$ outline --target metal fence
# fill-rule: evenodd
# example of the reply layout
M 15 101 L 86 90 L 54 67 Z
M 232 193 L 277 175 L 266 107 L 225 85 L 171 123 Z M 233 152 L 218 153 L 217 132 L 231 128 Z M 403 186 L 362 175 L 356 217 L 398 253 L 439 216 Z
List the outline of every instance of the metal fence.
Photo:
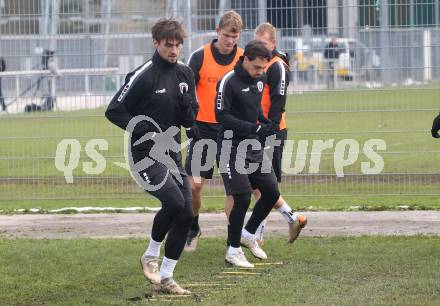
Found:
M 1 73 L 1 92 L 8 109 L 0 113 L 0 189 L 2 201 L 75 200 L 85 199 L 91 203 L 102 198 L 144 198 L 143 194 L 135 184 L 123 164 L 122 132 L 102 118 L 105 107 L 124 79 L 125 74 L 146 61 L 153 53 L 150 31 L 153 23 L 163 16 L 175 16 L 184 21 L 190 37 L 184 44 L 183 61 L 191 52 L 216 37 L 215 28 L 221 14 L 230 9 L 236 10 L 243 18 L 245 28 L 238 43 L 242 46 L 253 37 L 253 30 L 261 22 L 269 21 L 277 27 L 277 46 L 291 55 L 289 98 L 286 106 L 290 143 L 286 146 L 285 163 L 286 173 L 282 186 L 283 194 L 294 196 L 371 196 L 438 195 L 440 160 L 436 143 L 430 139 L 428 131 L 434 115 L 439 110 L 440 46 L 439 15 L 439 0 L 418 1 L 328 0 L 305 1 L 269 0 L 197 0 L 192 1 L 114 0 L 0 0 L 0 55 L 5 59 L 6 70 Z M 322 53 L 331 36 L 337 36 L 341 52 L 332 72 Z M 217 177 L 209 183 L 205 196 L 223 196 L 221 181 Z M 45 110 L 50 96 L 55 102 L 46 112 L 24 112 L 26 107 Z M 57 151 L 65 157 L 61 162 L 55 159 Z M 66 171 L 71 175 L 73 183 L 65 180 Z M 330 77 L 334 84 L 329 87 Z

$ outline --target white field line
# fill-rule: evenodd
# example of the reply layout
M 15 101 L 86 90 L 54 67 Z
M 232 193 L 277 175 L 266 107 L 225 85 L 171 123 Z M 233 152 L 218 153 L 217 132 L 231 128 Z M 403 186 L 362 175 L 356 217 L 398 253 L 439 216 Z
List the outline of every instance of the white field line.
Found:
M 98 212 L 156 212 L 160 210 L 160 207 L 65 207 L 57 209 L 47 210 L 39 208 L 20 209 L 16 209 L 12 212 L 19 213 L 51 213 L 55 214 L 67 212 L 71 213 L 73 212 L 77 213 Z M 350 211 L 360 211 L 372 209 L 375 207 L 373 206 L 359 206 L 351 206 L 347 209 Z M 395 207 L 395 209 L 400 210 L 409 210 L 410 206 L 406 205 L 400 205 Z M 305 211 L 313 211 L 317 210 L 312 206 L 302 209 Z M 4 210 L 0 210 L 0 214 L 4 212 Z
M 37 213 L 41 212 L 48 213 L 55 213 L 72 212 L 72 211 L 80 213 L 85 212 L 121 212 L 119 211 L 126 212 L 139 212 L 150 211 L 155 212 L 161 209 L 158 207 L 120 207 L 122 208 L 116 207 L 64 207 L 66 208 L 55 209 L 46 211 L 40 208 L 18 209 L 14 210 L 14 212 L 28 212 Z

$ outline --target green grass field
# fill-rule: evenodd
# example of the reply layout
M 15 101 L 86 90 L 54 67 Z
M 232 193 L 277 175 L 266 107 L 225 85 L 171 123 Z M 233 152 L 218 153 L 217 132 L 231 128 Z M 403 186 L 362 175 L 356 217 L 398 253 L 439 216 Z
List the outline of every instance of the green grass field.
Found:
M 429 130 L 433 119 L 439 108 L 439 94 L 436 88 L 421 87 L 372 90 L 352 90 L 332 92 L 316 92 L 290 95 L 287 106 L 287 119 L 290 139 L 295 141 L 290 151 L 293 166 L 295 161 L 298 141 L 302 140 L 308 143 L 305 166 L 294 182 L 287 179 L 282 185 L 283 194 L 291 197 L 294 206 L 303 207 L 312 206 L 317 209 L 348 209 L 351 205 L 372 206 L 393 209 L 399 205 L 405 205 L 436 209 L 440 207 L 438 196 L 440 165 L 439 143 L 430 137 Z M 142 191 L 134 184 L 126 170 L 112 163 L 123 161 L 123 150 L 122 131 L 104 119 L 103 108 L 92 110 L 2 116 L 0 122 L 0 191 L 2 195 L 0 209 L 7 212 L 17 208 L 41 207 L 47 209 L 71 206 L 129 206 L 139 202 L 146 206 L 152 206 L 156 203 L 150 200 L 146 201 Z M 362 163 L 371 161 L 363 152 L 363 144 L 370 139 L 384 139 L 387 150 L 377 153 L 385 160 L 381 176 L 336 178 L 334 154 L 336 145 L 341 139 L 353 139 L 359 143 L 360 152 L 356 161 L 351 165 L 344 168 L 344 173 L 350 175 L 361 174 Z M 54 158 L 58 143 L 65 138 L 76 138 L 81 146 L 80 158 L 73 174 L 74 184 L 67 184 L 62 173 L 56 169 Z M 85 146 L 92 139 L 104 139 L 108 144 L 108 150 L 100 151 L 106 161 L 105 171 L 95 175 L 84 173 L 83 162 L 92 162 L 93 167 L 96 163 L 85 153 Z M 319 166 L 319 174 L 327 174 L 317 178 L 310 178 L 310 164 L 313 141 L 328 141 L 333 139 L 333 147 L 323 151 Z M 220 210 L 223 205 L 221 185 L 206 191 L 205 195 L 219 197 L 206 200 L 205 210 Z M 284 151 L 289 155 L 289 148 Z
M 184 253 L 175 271 L 175 279 L 195 293 L 191 297 L 175 298 L 155 294 L 151 285 L 145 282 L 138 261 L 147 241 L 138 239 L 68 240 L 0 240 L 1 265 L 0 270 L 0 304 L 5 305 L 299 305 L 440 305 L 440 299 L 440 237 L 415 236 L 411 237 L 306 238 L 302 238 L 293 245 L 287 245 L 284 239 L 278 238 L 268 239 L 265 247 L 269 256 L 268 262 L 281 262 L 281 265 L 258 266 L 249 272 L 257 274 L 235 276 L 224 272 L 247 272 L 242 270 L 227 268 L 224 264 L 224 241 L 220 239 L 202 239 L 196 253 Z

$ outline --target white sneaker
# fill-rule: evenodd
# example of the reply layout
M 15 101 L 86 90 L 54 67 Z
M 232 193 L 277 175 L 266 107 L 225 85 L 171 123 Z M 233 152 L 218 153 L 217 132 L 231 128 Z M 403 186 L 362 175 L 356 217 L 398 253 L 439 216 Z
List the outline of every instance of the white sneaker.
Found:
M 225 262 L 233 266 L 247 268 L 254 268 L 254 265 L 248 262 L 243 252 L 241 250 L 239 253 L 233 254 L 229 254 L 227 253 L 225 258 Z
M 249 249 L 253 256 L 262 260 L 267 259 L 267 256 L 263 249 L 262 250 L 258 243 L 256 237 L 248 238 L 242 236 L 240 241 L 241 245 Z
M 188 295 L 192 293 L 188 290 L 184 289 L 177 284 L 173 279 L 174 278 L 168 278 L 160 280 L 160 284 L 157 288 L 158 291 L 164 293 L 168 294 L 183 295 Z
M 158 265 L 158 257 L 150 256 L 144 254 L 141 258 L 140 261 L 144 276 L 153 284 L 158 285 L 161 283 Z

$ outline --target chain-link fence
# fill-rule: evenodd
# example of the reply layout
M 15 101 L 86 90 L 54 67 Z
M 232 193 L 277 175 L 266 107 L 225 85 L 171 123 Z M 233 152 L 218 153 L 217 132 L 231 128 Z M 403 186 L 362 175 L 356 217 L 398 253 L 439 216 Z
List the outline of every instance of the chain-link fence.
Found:
M 4 201 L 85 199 L 96 202 L 101 198 L 143 198 L 143 194 L 135 184 L 125 166 L 121 131 L 105 120 L 103 113 L 110 98 L 122 83 L 126 73 L 145 62 L 153 53 L 150 31 L 153 24 L 162 16 L 174 16 L 183 20 L 190 37 L 184 44 L 183 61 L 192 52 L 216 36 L 215 28 L 220 16 L 229 9 L 235 9 L 243 18 L 245 28 L 238 43 L 242 46 L 253 37 L 253 30 L 261 22 L 269 21 L 277 27 L 277 47 L 290 55 L 290 77 L 289 96 L 286 108 L 290 143 L 286 143 L 284 163 L 285 175 L 282 185 L 284 195 L 317 196 L 438 195 L 440 162 L 437 146 L 428 133 L 432 119 L 439 108 L 438 81 L 440 77 L 440 60 L 439 1 L 353 0 L 336 1 L 238 0 L 157 1 L 151 0 L 2 0 L 0 4 L 0 54 L 5 61 L 6 68 L 1 74 L 1 93 L 6 109 L 0 113 L 0 192 Z M 223 196 L 221 181 L 217 177 L 208 184 L 205 196 Z M 332 36 L 337 37 L 338 57 L 330 60 L 323 55 Z M 54 159 L 57 153 L 63 160 Z

